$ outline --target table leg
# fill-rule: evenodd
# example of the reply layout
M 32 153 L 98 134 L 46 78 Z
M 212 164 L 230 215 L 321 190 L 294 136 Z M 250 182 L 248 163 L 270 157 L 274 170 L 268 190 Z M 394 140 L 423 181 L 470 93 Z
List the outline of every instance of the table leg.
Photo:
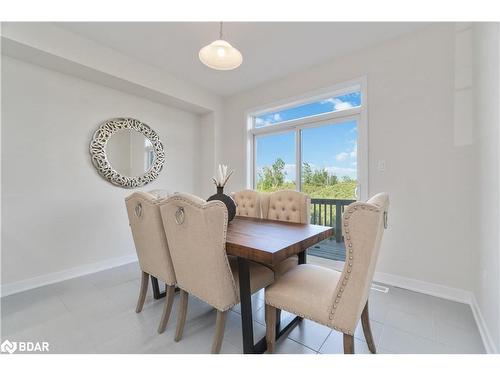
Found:
M 306 250 L 304 250 L 298 254 L 298 264 L 305 264 L 307 259 L 307 257 Z
M 260 354 L 265 352 L 267 348 L 267 345 L 265 336 L 256 343 L 254 345 L 252 308 L 251 300 L 250 277 L 248 261 L 244 258 L 238 257 L 239 284 L 240 292 L 241 315 L 242 325 L 243 349 L 244 354 Z M 297 316 L 290 321 L 283 329 L 280 329 L 281 324 L 277 322 L 276 327 L 276 340 L 293 328 L 303 319 Z M 299 253 L 299 264 L 304 264 L 306 259 L 305 254 L 305 250 L 301 253 Z
M 248 262 L 245 258 L 238 257 L 239 286 L 240 290 L 241 317 L 242 323 L 243 350 L 244 354 L 251 354 L 255 353 L 253 331 L 253 323 L 251 299 L 250 279 L 250 275 Z
M 298 254 L 298 264 L 305 264 L 307 260 L 307 250 L 303 250 L 302 252 Z M 303 318 L 301 317 L 297 317 L 297 321 L 299 322 L 303 320 Z

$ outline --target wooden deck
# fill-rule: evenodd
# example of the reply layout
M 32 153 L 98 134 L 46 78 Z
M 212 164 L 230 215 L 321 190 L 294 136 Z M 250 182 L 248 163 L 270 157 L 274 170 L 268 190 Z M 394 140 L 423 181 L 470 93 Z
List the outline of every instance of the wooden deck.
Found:
M 333 236 L 329 238 L 320 242 L 314 246 L 310 247 L 307 251 L 308 254 L 332 260 L 345 261 L 345 246 L 344 242 L 336 242 L 335 237 Z

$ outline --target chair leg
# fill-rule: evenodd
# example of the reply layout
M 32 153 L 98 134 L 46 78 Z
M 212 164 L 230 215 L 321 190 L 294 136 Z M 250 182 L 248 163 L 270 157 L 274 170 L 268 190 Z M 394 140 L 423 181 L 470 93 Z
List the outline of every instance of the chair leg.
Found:
M 178 342 L 182 337 L 183 332 L 186 319 L 188 302 L 188 298 L 189 294 L 185 291 L 181 289 L 180 292 L 180 300 L 178 314 L 176 331 L 175 336 L 175 341 Z
M 274 353 L 275 349 L 276 333 L 276 327 L 277 309 L 273 306 L 266 304 L 265 307 L 266 334 L 267 352 L 268 354 Z
M 343 333 L 343 340 L 344 354 L 354 354 L 354 336 Z
M 162 315 L 158 329 L 158 333 L 160 334 L 164 332 L 166 328 L 171 312 L 172 307 L 175 295 L 175 286 L 166 285 L 166 294 L 164 307 Z
M 141 282 L 139 298 L 138 299 L 136 309 L 136 313 L 140 313 L 142 310 L 145 300 L 147 293 L 149 280 L 149 276 L 146 272 L 142 271 L 142 275 Z
M 367 301 L 361 315 L 361 318 L 362 326 L 365 338 L 369 349 L 372 354 L 376 354 L 376 349 L 371 329 L 369 318 L 368 299 Z
M 221 312 L 223 311 L 217 311 L 216 328 L 212 344 L 211 354 L 219 354 L 220 352 L 223 339 L 224 335 L 226 317 L 227 315 L 227 311 Z

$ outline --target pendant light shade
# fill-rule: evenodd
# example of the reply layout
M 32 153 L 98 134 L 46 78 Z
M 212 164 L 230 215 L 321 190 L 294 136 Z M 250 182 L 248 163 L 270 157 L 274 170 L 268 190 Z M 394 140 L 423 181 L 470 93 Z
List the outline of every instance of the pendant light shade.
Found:
M 199 58 L 203 64 L 213 69 L 220 70 L 233 70 L 240 66 L 243 60 L 242 55 L 239 51 L 226 41 L 222 39 L 222 21 L 220 24 L 220 34 L 219 39 L 202 48 L 199 52 Z

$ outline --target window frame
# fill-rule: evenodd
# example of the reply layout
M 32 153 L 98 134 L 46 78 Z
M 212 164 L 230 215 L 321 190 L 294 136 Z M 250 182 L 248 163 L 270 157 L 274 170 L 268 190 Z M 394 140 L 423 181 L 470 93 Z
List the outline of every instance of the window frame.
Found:
M 364 200 L 368 199 L 368 139 L 367 116 L 368 107 L 367 92 L 367 80 L 365 76 L 354 80 L 293 98 L 286 99 L 276 103 L 251 110 L 246 112 L 247 126 L 246 140 L 247 146 L 247 188 L 256 189 L 256 137 L 263 135 L 269 135 L 295 131 L 295 138 L 296 190 L 301 192 L 302 186 L 301 170 L 302 152 L 301 138 L 303 129 L 339 124 L 352 120 L 357 120 L 357 165 L 358 199 Z M 361 94 L 361 105 L 357 107 L 285 121 L 262 127 L 255 127 L 255 118 L 260 115 L 271 112 L 275 112 L 297 106 L 315 102 L 324 99 L 338 96 L 358 90 Z

